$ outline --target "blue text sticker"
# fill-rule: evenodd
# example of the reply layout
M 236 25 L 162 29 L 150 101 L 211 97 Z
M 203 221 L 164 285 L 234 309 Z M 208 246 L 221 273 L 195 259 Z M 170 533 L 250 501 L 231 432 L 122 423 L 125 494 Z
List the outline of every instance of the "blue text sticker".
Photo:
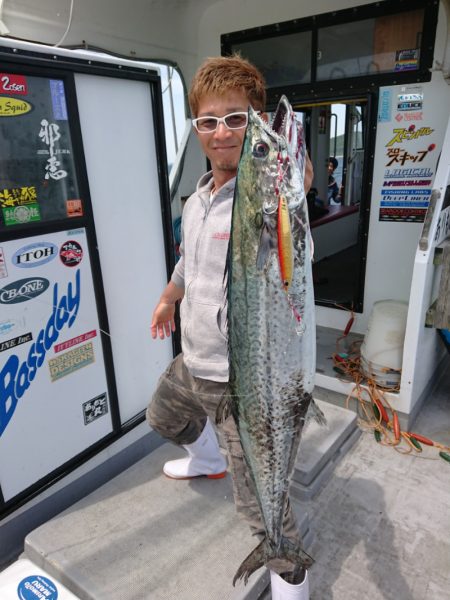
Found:
M 391 89 L 381 89 L 380 91 L 378 111 L 378 122 L 391 122 Z
M 58 592 L 54 583 L 46 577 L 38 575 L 33 575 L 27 577 L 20 582 L 18 588 L 18 597 L 22 600 L 57 600 L 58 596 Z
M 53 108 L 53 112 L 55 120 L 66 120 L 68 119 L 66 103 L 64 86 L 64 82 L 61 80 L 50 80 L 50 89 L 51 97 Z

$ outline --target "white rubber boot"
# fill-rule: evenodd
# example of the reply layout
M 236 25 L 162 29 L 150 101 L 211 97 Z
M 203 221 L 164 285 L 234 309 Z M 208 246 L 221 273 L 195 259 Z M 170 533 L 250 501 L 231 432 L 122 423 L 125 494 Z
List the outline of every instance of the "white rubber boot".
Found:
M 187 457 L 176 460 L 166 462 L 163 468 L 163 472 L 167 477 L 175 479 L 188 479 L 203 476 L 214 479 L 224 478 L 226 474 L 227 462 L 221 453 L 213 426 L 208 418 L 205 426 L 198 439 L 191 444 L 182 446 L 189 453 Z
M 282 577 L 273 571 L 270 571 L 272 600 L 309 600 L 309 589 L 308 572 L 306 571 L 305 577 L 302 583 L 296 585 L 287 583 Z

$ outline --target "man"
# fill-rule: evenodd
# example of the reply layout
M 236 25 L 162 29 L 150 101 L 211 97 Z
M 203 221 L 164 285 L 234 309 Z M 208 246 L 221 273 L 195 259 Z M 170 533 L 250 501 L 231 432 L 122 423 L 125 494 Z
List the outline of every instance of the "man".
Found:
M 257 68 L 238 56 L 207 59 L 194 76 L 189 95 L 194 128 L 203 151 L 211 163 L 212 170 L 200 179 L 196 191 L 188 200 L 183 210 L 181 256 L 153 314 L 151 328 L 152 338 L 169 336 L 175 329 L 175 303 L 180 300 L 182 353 L 175 358 L 161 378 L 147 413 L 149 424 L 164 437 L 185 448 L 188 457 L 165 463 L 163 470 L 169 478 L 184 479 L 200 476 L 220 478 L 225 476 L 227 464 L 219 449 L 213 425 L 216 421 L 216 412 L 227 388 L 228 374 L 228 352 L 226 332 L 226 294 L 223 281 L 230 229 L 235 179 L 247 123 L 248 105 L 261 112 L 265 109 L 265 83 Z M 252 483 L 245 462 L 234 419 L 230 416 L 221 426 L 228 452 L 233 478 L 233 490 L 237 509 L 246 519 L 255 535 L 264 536 L 264 530 Z M 289 598 L 309 599 L 307 573 L 302 573 L 299 581 L 293 581 L 293 564 L 276 559 L 267 565 L 271 572 L 273 600 Z M 298 541 L 299 532 L 289 503 L 283 526 L 285 536 Z M 308 158 L 305 181 L 308 190 L 312 180 L 312 167 Z

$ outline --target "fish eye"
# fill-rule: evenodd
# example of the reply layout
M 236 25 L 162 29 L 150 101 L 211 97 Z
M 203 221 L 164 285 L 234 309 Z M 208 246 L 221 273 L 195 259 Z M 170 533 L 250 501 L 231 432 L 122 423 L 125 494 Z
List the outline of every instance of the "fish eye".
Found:
M 253 147 L 252 152 L 253 156 L 260 159 L 264 158 L 268 155 L 269 151 L 269 147 L 267 143 L 263 141 L 260 140 L 255 143 Z

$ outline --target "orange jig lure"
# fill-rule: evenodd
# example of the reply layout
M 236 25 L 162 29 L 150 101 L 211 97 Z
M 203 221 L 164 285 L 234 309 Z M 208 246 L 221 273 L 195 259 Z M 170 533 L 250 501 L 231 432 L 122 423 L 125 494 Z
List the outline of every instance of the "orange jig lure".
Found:
M 280 196 L 278 204 L 278 221 L 277 225 L 278 237 L 278 252 L 281 277 L 283 287 L 286 292 L 292 282 L 293 272 L 293 246 L 290 219 L 288 207 L 286 200 L 283 196 Z

